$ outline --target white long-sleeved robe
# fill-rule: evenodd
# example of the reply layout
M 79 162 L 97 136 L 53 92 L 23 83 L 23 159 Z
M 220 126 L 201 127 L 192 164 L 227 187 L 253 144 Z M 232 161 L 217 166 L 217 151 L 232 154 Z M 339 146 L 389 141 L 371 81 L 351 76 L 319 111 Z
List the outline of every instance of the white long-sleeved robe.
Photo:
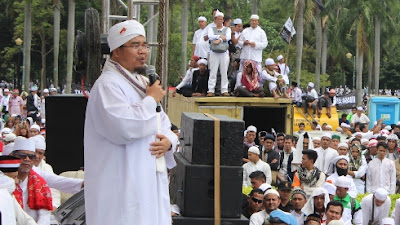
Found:
M 0 188 L 0 214 L 1 212 L 0 224 L 16 225 L 14 224 L 16 224 L 14 208 L 13 207 L 13 200 L 11 195 L 7 189 L 2 188 L 1 190 Z
M 53 173 L 50 173 L 46 171 L 43 171 L 38 168 L 34 166 L 32 169 L 44 179 L 47 183 L 50 188 L 53 188 L 58 190 L 62 192 L 74 194 L 79 192 L 81 190 L 83 182 L 83 179 L 71 178 L 64 177 L 57 175 Z
M 373 193 L 369 195 L 364 197 L 361 202 L 361 206 L 363 215 L 363 225 L 368 225 L 369 220 L 371 220 L 372 214 L 372 204 L 376 204 L 374 203 L 373 202 Z M 386 218 L 390 215 L 389 214 L 391 204 L 391 200 L 389 196 L 381 206 L 374 205 L 374 221 L 379 221 L 379 224 L 381 224 L 382 219 Z
M 57 190 L 53 188 L 50 188 L 52 197 L 52 202 L 53 206 L 57 208 L 59 207 L 61 203 L 60 202 L 60 192 Z M 49 173 L 53 173 L 54 174 L 52 166 L 46 163 L 44 159 L 43 158 L 37 167 L 42 171 L 45 171 Z
M 250 161 L 244 164 L 243 167 L 243 186 L 251 186 L 251 181 L 249 177 L 249 175 L 253 172 L 258 170 L 263 172 L 265 174 L 266 178 L 266 182 L 267 184 L 271 184 L 272 180 L 271 169 L 269 164 L 265 162 L 260 159 L 257 163 L 254 163 Z
M 120 75 L 109 70 L 103 72 L 93 87 L 87 105 L 86 114 L 84 144 L 85 172 L 85 193 L 86 225 L 106 224 L 121 225 L 171 225 L 171 220 L 167 173 L 156 173 L 156 167 L 155 156 L 150 153 L 150 143 L 155 141 L 157 131 L 156 104 L 155 99 L 149 96 L 144 98 Z M 177 137 L 170 129 L 171 124 L 166 114 L 161 111 L 162 132 L 171 141 L 173 150 L 177 142 Z M 173 155 L 173 151 L 168 151 L 165 155 L 167 167 L 171 168 L 176 165 Z
M 320 147 L 316 149 L 317 154 L 318 152 L 318 157 L 314 165 L 316 167 L 326 174 L 327 174 L 329 167 L 330 163 L 339 155 L 337 151 L 329 147 L 326 149 L 322 149 L 324 148 Z
M 366 183 L 366 193 L 373 193 L 376 189 L 381 188 L 385 189 L 391 194 L 395 194 L 396 186 L 396 170 L 394 162 L 392 160 L 385 158 L 382 161 L 378 158 L 374 158 L 368 165 L 368 169 Z
M 240 57 L 241 60 L 252 60 L 257 62 L 260 63 L 262 62 L 262 53 L 263 49 L 267 47 L 268 43 L 268 40 L 265 32 L 261 27 L 257 26 L 256 28 L 249 27 L 243 30 L 242 34 L 239 39 L 238 43 L 239 45 L 242 49 Z M 251 47 L 250 45 L 244 45 L 244 43 L 247 39 L 251 44 L 251 42 L 255 42 L 255 47 Z

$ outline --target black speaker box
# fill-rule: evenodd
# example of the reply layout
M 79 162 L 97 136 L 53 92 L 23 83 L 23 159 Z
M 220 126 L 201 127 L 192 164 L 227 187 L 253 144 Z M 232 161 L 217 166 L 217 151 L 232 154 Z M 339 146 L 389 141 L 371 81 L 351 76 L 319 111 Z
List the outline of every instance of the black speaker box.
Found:
M 207 218 L 187 217 L 173 217 L 173 225 L 214 225 L 214 218 Z M 248 225 L 249 221 L 246 217 L 242 216 L 239 218 L 222 218 L 221 221 L 221 225 Z
M 189 163 L 180 153 L 176 153 L 175 157 L 177 165 L 171 172 L 170 183 L 170 195 L 173 202 L 178 205 L 183 216 L 196 217 L 214 217 L 214 167 L 207 165 L 194 165 Z M 243 168 L 240 166 L 221 166 L 220 170 L 221 178 L 220 182 L 221 186 L 221 217 L 226 218 L 239 218 L 241 215 L 242 193 L 242 184 Z
M 58 174 L 67 171 L 75 171 L 84 166 L 84 149 L 83 145 L 84 131 L 85 114 L 87 102 L 87 98 L 82 95 L 58 95 L 46 97 L 46 139 L 47 145 L 46 156 L 46 160 L 53 168 L 54 172 Z
M 190 163 L 195 164 L 213 165 L 214 161 L 214 120 L 201 113 L 189 113 L 185 112 L 182 114 L 181 129 L 181 147 L 183 155 Z M 244 121 L 235 119 L 222 115 L 212 115 L 220 119 L 220 149 L 221 153 L 220 161 L 220 165 L 238 166 L 242 165 Z
M 62 224 L 71 225 L 71 224 L 80 225 L 85 223 L 85 209 L 84 190 L 81 190 L 81 191 L 74 195 L 65 202 L 55 211 L 53 213 L 58 222 Z

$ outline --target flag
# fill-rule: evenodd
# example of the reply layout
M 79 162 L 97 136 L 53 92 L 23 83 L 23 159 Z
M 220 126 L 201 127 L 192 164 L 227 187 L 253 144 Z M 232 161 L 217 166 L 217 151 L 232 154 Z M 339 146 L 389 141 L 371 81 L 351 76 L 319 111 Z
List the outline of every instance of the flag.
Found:
M 288 43 L 290 43 L 292 39 L 292 38 L 296 33 L 296 31 L 293 25 L 293 23 L 291 19 L 289 17 L 288 19 L 285 23 L 283 27 L 282 32 L 280 33 L 283 39 Z

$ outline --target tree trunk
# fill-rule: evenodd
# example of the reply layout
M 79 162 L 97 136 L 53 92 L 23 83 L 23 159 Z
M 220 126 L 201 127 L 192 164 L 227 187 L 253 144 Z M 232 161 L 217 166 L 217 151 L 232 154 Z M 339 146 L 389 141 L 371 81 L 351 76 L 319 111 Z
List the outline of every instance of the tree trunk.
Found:
M 326 74 L 327 60 L 327 45 L 328 41 L 327 32 L 327 27 L 326 24 L 322 30 L 322 43 L 321 60 L 321 74 Z
M 24 90 L 28 91 L 29 89 L 30 78 L 31 60 L 31 50 L 32 32 L 31 21 L 32 17 L 31 12 L 31 0 L 26 0 L 25 2 L 25 6 L 24 27 L 24 67 L 24 71 L 23 76 L 24 74 L 23 81 L 23 90 Z
M 363 40 L 362 34 L 363 30 L 362 28 L 363 22 L 362 15 L 360 15 L 359 24 L 358 22 L 357 39 L 357 44 L 356 63 L 356 71 L 357 69 L 356 78 L 356 104 L 359 106 L 363 105 L 362 104 L 362 81 L 363 63 L 364 54 L 363 51 L 362 46 L 360 46 Z
M 67 33 L 68 31 L 67 38 L 67 65 L 66 84 L 65 94 L 70 94 L 71 92 L 71 88 L 73 69 L 73 52 L 74 48 L 75 28 L 75 0 L 69 0 L 68 3 L 68 28 Z
M 182 27 L 181 25 L 182 31 L 181 29 L 182 39 L 182 55 L 181 70 L 181 74 L 184 75 L 185 75 L 187 68 L 187 47 L 188 27 L 188 4 L 187 0 L 182 0 L 182 15 L 181 19 Z
M 190 19 L 193 34 L 195 33 L 196 29 L 196 25 L 195 21 L 197 21 L 197 19 L 195 19 L 193 9 L 193 0 L 188 0 L 190 1 L 189 3 Z
M 225 14 L 226 13 L 225 15 L 231 17 L 232 17 L 232 0 L 227 0 L 226 3 L 226 10 Z M 232 20 L 234 19 L 233 17 Z
M 296 39 L 296 82 L 300 85 L 301 70 L 302 58 L 303 43 L 304 19 L 305 0 L 299 0 L 298 2 L 297 11 L 296 30 L 297 28 Z
M 44 91 L 43 90 L 46 86 L 46 38 L 45 33 L 43 30 L 40 35 L 41 43 L 41 56 L 42 64 L 41 73 L 40 86 L 40 90 Z
M 259 2 L 259 0 L 252 0 L 252 3 L 251 14 L 258 14 Z
M 53 73 L 53 83 L 55 88 L 59 87 L 58 86 L 58 73 L 59 69 L 58 63 L 59 53 L 59 49 L 60 29 L 60 0 L 54 0 L 54 47 L 54 55 L 53 62 L 54 60 Z
M 372 88 L 373 84 L 372 86 L 373 82 L 372 83 L 373 76 L 372 78 L 373 70 L 373 60 L 368 60 L 368 64 L 367 62 L 368 68 L 368 95 L 371 95 L 373 87 Z
M 316 56 L 315 75 L 315 88 L 318 93 L 320 93 L 320 80 L 321 62 L 321 58 L 322 38 L 322 33 L 321 16 L 320 14 L 321 12 L 317 5 L 316 7 L 315 5 L 315 18 L 316 22 L 315 25 L 316 45 Z
M 375 16 L 375 34 L 374 53 L 374 79 L 374 94 L 378 95 L 379 91 L 379 86 L 380 66 L 380 44 L 381 26 L 381 22 L 378 16 Z

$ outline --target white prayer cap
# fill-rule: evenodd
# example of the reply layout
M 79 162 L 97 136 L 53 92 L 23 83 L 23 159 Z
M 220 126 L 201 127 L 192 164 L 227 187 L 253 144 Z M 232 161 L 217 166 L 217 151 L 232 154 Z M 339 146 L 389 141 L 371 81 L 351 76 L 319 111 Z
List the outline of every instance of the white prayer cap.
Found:
M 33 118 L 31 117 L 27 117 L 27 121 L 28 120 L 30 125 L 34 124 L 33 123 Z
M 325 182 L 323 185 L 323 188 L 329 193 L 327 194 L 334 195 L 335 195 L 336 191 L 336 186 L 329 182 Z
M 18 136 L 15 140 L 15 144 L 13 150 L 23 150 L 35 152 L 35 145 L 33 140 L 25 138 L 26 137 Z
M 41 135 L 37 135 L 31 138 L 34 142 L 35 146 L 35 149 L 46 150 L 46 143 L 44 137 Z
M 35 85 L 33 85 L 30 87 L 30 91 L 37 91 L 38 89 L 39 88 Z
M 249 148 L 248 151 L 249 152 L 251 152 L 258 155 L 260 154 L 259 148 L 255 146 L 253 146 Z
M 249 126 L 248 126 L 246 130 L 247 132 L 252 131 L 256 133 L 257 133 L 257 128 L 255 126 L 251 125 Z
M 265 65 L 268 66 L 276 64 L 275 63 L 273 59 L 271 58 L 267 58 L 265 61 Z
M 355 137 L 359 135 L 363 136 L 361 135 L 364 133 L 360 132 L 357 132 L 355 133 L 351 136 Z
M 7 89 L 4 89 L 4 94 L 6 92 L 10 92 L 9 89 L 5 88 Z
M 395 134 L 390 134 L 389 136 L 388 134 L 387 140 L 396 140 L 397 141 L 398 140 L 398 136 Z
M 388 195 L 387 189 L 386 191 L 384 188 L 380 188 L 376 189 L 373 193 L 374 197 L 379 200 L 382 201 L 386 200 Z
M 332 129 L 332 126 L 330 125 L 326 125 L 326 128 L 331 129 Z
M 344 155 L 339 155 L 341 156 L 338 156 L 332 160 L 333 165 L 337 165 L 335 164 L 340 160 L 345 159 L 348 163 L 350 161 L 349 157 Z
M 329 133 L 324 133 L 321 137 L 321 138 L 326 137 L 330 139 L 332 139 L 332 135 Z
M 351 182 L 350 178 L 349 178 L 345 176 L 339 176 L 335 182 L 336 187 L 349 188 L 351 187 Z
M 50 92 L 57 92 L 57 89 L 55 88 L 50 88 Z
M 268 189 L 271 189 L 273 187 L 267 183 L 264 183 L 260 185 L 259 188 L 260 189 L 264 192 Z
M 264 196 L 268 195 L 269 194 L 276 194 L 280 199 L 280 195 L 279 192 L 274 189 L 270 188 L 272 189 L 268 189 L 264 194 Z
M 278 62 L 279 61 L 284 58 L 283 55 L 279 55 L 277 58 Z
M 396 125 L 400 125 L 400 121 L 399 120 L 396 124 Z
M 242 20 L 239 18 L 237 18 L 233 21 L 234 25 L 241 24 L 242 24 Z
M 13 151 L 14 143 L 13 142 L 6 145 L 3 147 L 3 151 L 2 155 L 5 156 L 10 155 Z
M 382 223 L 380 224 L 385 225 L 395 225 L 395 222 L 393 218 L 388 218 L 390 217 L 382 219 Z
M 347 127 L 347 124 L 345 123 L 341 123 L 340 126 L 343 127 Z
M 197 61 L 197 63 L 198 65 L 203 64 L 207 66 L 207 64 L 208 64 L 206 59 L 201 59 Z
M 352 127 L 348 124 L 346 124 L 347 129 L 348 128 L 350 128 Z
M 7 128 L 3 128 L 1 131 L 2 134 L 7 134 L 12 133 L 11 130 L 12 129 Z
M 348 148 L 348 144 L 344 142 L 342 142 L 338 144 L 338 149 L 342 147 Z
M 49 93 L 49 89 L 45 89 L 44 88 L 43 93 Z
M 218 10 L 217 10 L 214 17 L 221 17 L 219 16 L 224 17 L 224 14 Z
M 392 127 L 389 125 L 387 125 L 387 127 L 386 125 L 384 129 L 388 130 L 388 131 L 392 130 Z
M 329 222 L 328 225 L 343 225 L 345 224 L 341 221 L 343 220 L 333 220 Z
M 368 139 L 364 138 L 361 139 L 361 144 L 368 143 L 365 145 L 368 145 L 369 141 Z
M 206 17 L 202 16 L 198 17 L 198 22 L 202 21 L 207 22 L 207 21 Z
M 320 140 L 322 139 L 319 137 L 314 137 L 313 140 L 321 141 Z
M 40 127 L 36 124 L 33 124 L 30 128 L 30 130 L 34 129 L 38 129 L 36 130 L 40 131 Z
M 13 133 L 8 133 L 10 134 L 6 134 L 5 137 L 5 141 L 7 142 L 14 141 L 16 139 L 16 135 Z
M 138 36 L 142 36 L 145 37 L 146 35 L 145 31 L 144 26 L 137 21 L 135 20 L 126 20 L 126 21 L 118 23 L 111 27 L 107 38 L 108 44 L 110 48 L 110 52 L 111 52 L 115 49 L 121 46 L 130 40 Z
M 310 82 L 308 83 L 308 87 L 314 88 L 314 83 Z
M 252 16 L 251 14 L 250 20 L 259 20 L 259 16 L 255 14 L 253 14 Z
M 363 109 L 360 105 L 359 107 L 357 107 L 358 112 L 359 111 L 363 111 Z

